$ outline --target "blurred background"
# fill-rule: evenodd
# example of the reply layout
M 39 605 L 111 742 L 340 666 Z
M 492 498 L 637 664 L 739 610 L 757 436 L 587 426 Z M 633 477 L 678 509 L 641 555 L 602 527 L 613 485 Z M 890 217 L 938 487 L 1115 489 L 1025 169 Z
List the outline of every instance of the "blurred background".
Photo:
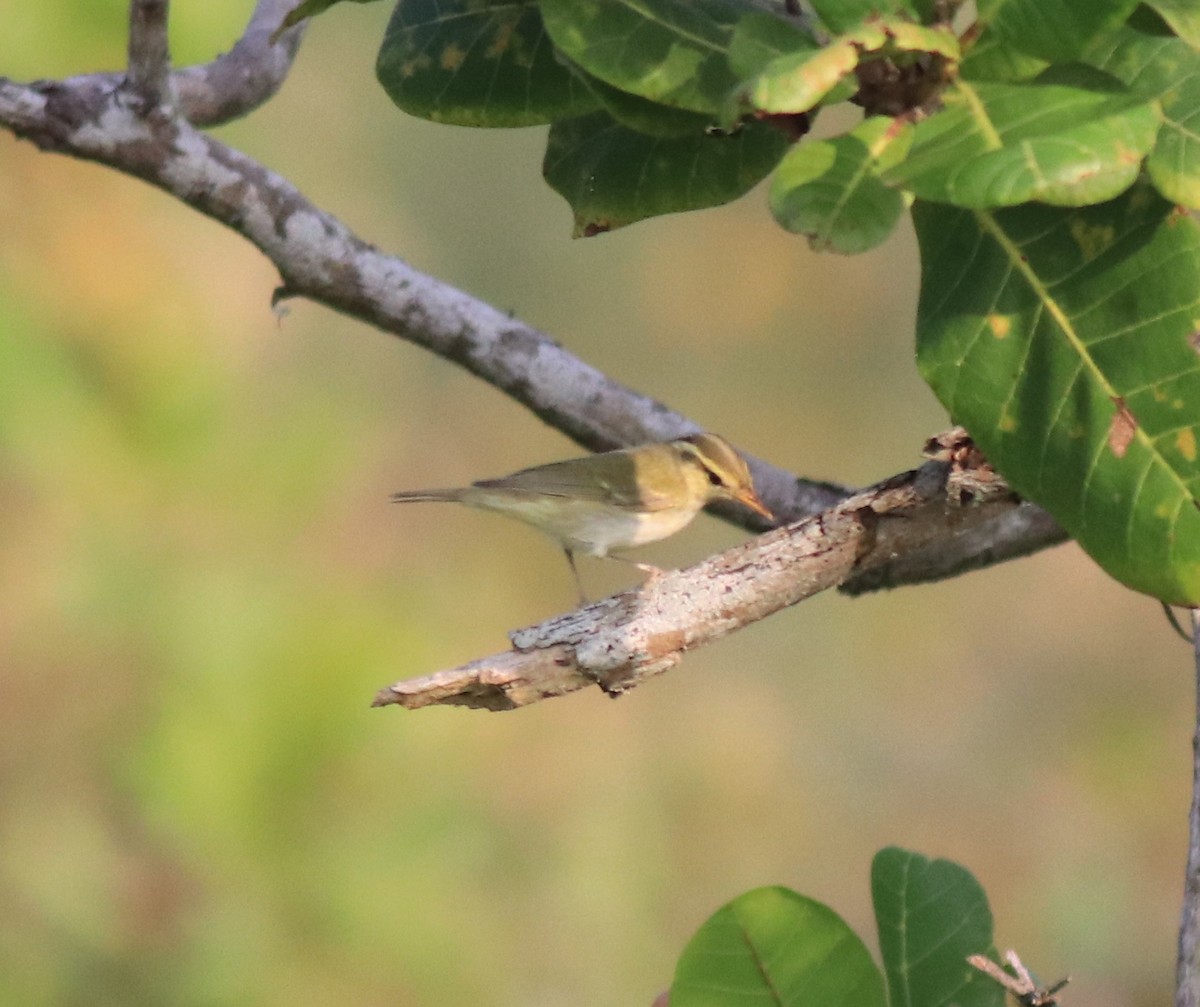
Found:
M 821 596 L 688 658 L 680 668 L 614 703 L 592 691 L 513 713 L 369 710 L 377 687 L 504 649 L 506 632 L 572 607 L 571 576 L 556 547 L 519 525 L 464 509 L 391 507 L 389 491 L 464 482 L 577 453 L 573 444 L 479 381 L 420 350 L 303 301 L 272 313 L 273 268 L 241 239 L 139 182 L 0 137 L 0 1004 L 646 1006 L 670 981 L 675 957 L 708 914 L 748 887 L 780 883 L 831 904 L 874 944 L 867 878 L 873 852 L 892 843 L 964 863 L 990 892 L 1000 947 L 1014 947 L 1044 980 L 1074 975 L 1067 1003 L 1148 1007 L 1170 999 L 1190 779 L 1191 657 L 1154 602 L 1118 587 L 1071 546 L 950 582 L 861 599 Z M 650 222 L 590 240 L 571 241 L 569 210 L 539 179 L 543 129 L 485 132 L 430 125 L 397 113 L 373 81 L 373 60 L 391 5 L 344 5 L 317 20 L 279 97 L 220 135 L 283 174 L 373 243 L 541 328 L 586 360 L 761 455 L 807 476 L 863 485 L 918 463 L 921 441 L 947 424 L 911 360 L 918 266 L 911 232 L 860 258 L 818 257 L 771 221 L 761 189 L 728 208 Z M 26 80 L 122 66 L 126 12 L 124 0 L 44 0 L 5 11 L 0 74 Z M 252 3 L 178 1 L 171 15 L 176 62 L 205 61 L 234 42 Z M 706 518 L 643 557 L 679 566 L 738 541 L 738 531 Z M 583 561 L 593 595 L 636 582 L 621 565 Z

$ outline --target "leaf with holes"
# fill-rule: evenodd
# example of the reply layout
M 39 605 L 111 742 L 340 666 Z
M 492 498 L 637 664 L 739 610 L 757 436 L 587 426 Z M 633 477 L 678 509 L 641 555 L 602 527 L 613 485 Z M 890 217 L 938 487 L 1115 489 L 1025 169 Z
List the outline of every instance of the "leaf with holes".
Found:
M 987 214 L 919 202 L 913 211 L 923 264 L 918 319 L 918 362 L 922 373 L 956 421 L 963 424 L 1018 492 L 1047 508 L 1105 570 L 1129 586 L 1173 604 L 1200 605 L 1200 253 L 1200 226 L 1144 184 L 1107 203 L 1073 210 L 1031 205 Z
M 890 1003 L 896 1007 L 915 1005 L 922 1007 L 1003 1007 L 1005 992 L 1001 986 L 966 963 L 967 956 L 979 953 L 995 959 L 992 917 L 983 888 L 967 870 L 949 860 L 934 860 L 896 847 L 881 849 L 872 863 L 871 884 L 881 952 L 888 981 Z
M 1119 32 L 1084 54 L 1088 62 L 1115 76 L 1140 95 L 1160 102 L 1162 122 L 1154 147 L 1147 160 L 1147 172 L 1158 190 L 1169 199 L 1193 209 L 1200 209 L 1200 54 L 1184 41 L 1160 30 L 1161 26 L 1148 18 L 1137 18 Z
M 785 136 L 767 124 L 751 122 L 730 135 L 702 132 L 674 138 L 655 137 L 630 130 L 603 112 L 555 123 L 550 130 L 543 166 L 545 180 L 570 203 L 575 217 L 575 236 L 589 236 L 657 215 L 717 206 L 743 195 L 774 168 L 789 145 Z
M 761 1003 L 787 1007 L 885 1007 L 883 978 L 863 943 L 837 914 L 822 904 L 780 887 L 751 890 L 723 907 L 705 923 L 687 945 L 678 963 L 670 994 L 670 1007 L 726 1007 L 734 1003 Z
M 909 156 L 884 176 L 887 181 L 910 189 L 918 198 L 972 208 L 1011 206 L 1030 201 L 1073 206 L 1105 201 L 1127 188 L 1137 177 L 1143 157 L 1152 149 L 1160 123 L 1156 104 L 1133 92 L 1058 84 L 959 83 L 944 93 L 945 109 L 916 126 Z
M 905 207 L 902 193 L 883 184 L 877 171 L 902 156 L 908 134 L 904 131 L 893 137 L 893 120 L 877 116 L 866 120 L 850 133 L 827 140 L 798 144 L 789 151 L 772 177 L 770 204 L 777 221 L 786 229 L 807 235 L 813 250 L 857 254 L 876 246 L 890 234 Z
M 515 127 L 541 124 L 594 110 L 599 103 L 586 86 L 558 61 L 543 26 L 536 1 L 526 0 L 401 0 L 392 15 L 377 59 L 376 74 L 387 94 L 405 112 L 437 122 L 480 127 Z

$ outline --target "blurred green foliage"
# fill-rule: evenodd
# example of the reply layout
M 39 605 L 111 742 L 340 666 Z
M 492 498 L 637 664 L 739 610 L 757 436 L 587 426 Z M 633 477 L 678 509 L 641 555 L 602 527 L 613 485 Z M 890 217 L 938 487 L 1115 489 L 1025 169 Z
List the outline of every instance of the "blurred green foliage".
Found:
M 651 1002 L 698 923 L 740 890 L 778 882 L 837 906 L 858 933 L 870 931 L 864 864 L 892 841 L 969 864 L 990 893 L 1000 939 L 1043 975 L 1074 974 L 1072 996 L 1095 1007 L 1160 1004 L 1169 994 L 1185 824 L 1190 702 L 1186 659 L 1151 603 L 1117 587 L 1070 548 L 942 585 L 856 601 L 822 597 L 733 638 L 615 704 L 589 694 L 508 715 L 368 710 L 376 687 L 504 648 L 505 632 L 571 605 L 570 577 L 556 552 L 530 532 L 477 514 L 389 508 L 388 491 L 487 476 L 572 453 L 572 447 L 491 389 L 414 349 L 306 304 L 272 315 L 273 269 L 238 240 L 137 182 L 0 137 L 0 723 L 0 1004 L 602 1004 Z M 911 363 L 916 271 L 910 234 L 854 261 L 817 257 L 771 222 L 761 190 L 736 206 L 571 244 L 569 212 L 532 178 L 546 137 L 540 129 L 485 136 L 404 120 L 373 82 L 373 57 L 389 11 L 382 5 L 339 5 L 311 29 L 295 71 L 277 100 L 220 134 L 283 173 L 372 242 L 543 327 L 578 354 L 756 452 L 811 476 L 866 483 L 915 462 L 922 439 L 945 422 Z M 0 72 L 29 79 L 120 65 L 126 5 L 49 0 L 11 12 L 0 40 Z M 181 62 L 229 48 L 250 5 L 173 4 L 173 44 Z M 651 562 L 685 564 L 739 537 L 709 520 L 646 553 Z M 596 592 L 628 583 L 628 571 L 590 563 L 583 573 Z

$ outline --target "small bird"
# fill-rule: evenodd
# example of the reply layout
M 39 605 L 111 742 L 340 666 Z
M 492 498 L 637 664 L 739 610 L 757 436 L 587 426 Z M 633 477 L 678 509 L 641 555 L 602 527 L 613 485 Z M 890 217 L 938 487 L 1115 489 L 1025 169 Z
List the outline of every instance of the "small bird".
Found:
M 726 440 L 712 433 L 702 433 L 675 440 L 610 451 L 524 469 L 501 478 L 480 481 L 462 488 L 398 492 L 390 498 L 395 502 L 450 501 L 511 516 L 535 527 L 560 542 L 573 572 L 582 600 L 586 600 L 574 559 L 576 552 L 603 558 L 613 552 L 660 540 L 684 528 L 709 501 L 734 500 L 771 521 L 774 517 L 756 494 L 746 462 Z M 659 571 L 644 564 L 634 564 L 651 575 Z

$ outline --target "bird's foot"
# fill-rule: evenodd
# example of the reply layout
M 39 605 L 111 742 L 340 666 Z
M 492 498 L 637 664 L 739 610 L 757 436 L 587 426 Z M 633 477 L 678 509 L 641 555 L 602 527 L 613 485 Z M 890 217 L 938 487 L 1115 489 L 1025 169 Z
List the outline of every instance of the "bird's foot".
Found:
M 638 562 L 632 564 L 646 576 L 646 584 L 649 584 L 667 575 L 667 571 L 654 565 Z

